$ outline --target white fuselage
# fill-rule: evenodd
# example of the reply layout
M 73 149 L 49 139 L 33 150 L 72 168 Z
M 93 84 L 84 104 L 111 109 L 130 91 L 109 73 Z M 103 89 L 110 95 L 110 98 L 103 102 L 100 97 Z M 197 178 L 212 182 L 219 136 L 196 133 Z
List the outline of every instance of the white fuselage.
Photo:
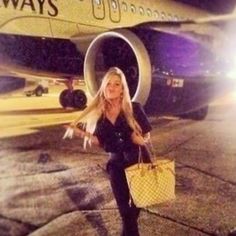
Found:
M 42 37 L 63 38 L 68 38 L 100 33 L 111 29 L 127 27 L 131 27 L 137 24 L 146 22 L 157 21 L 161 22 L 166 21 L 179 21 L 209 16 L 209 13 L 174 1 L 168 0 L 126 0 L 122 1 L 116 0 L 94 0 L 92 1 L 84 0 L 5 0 L 0 0 L 0 33 L 36 36 Z

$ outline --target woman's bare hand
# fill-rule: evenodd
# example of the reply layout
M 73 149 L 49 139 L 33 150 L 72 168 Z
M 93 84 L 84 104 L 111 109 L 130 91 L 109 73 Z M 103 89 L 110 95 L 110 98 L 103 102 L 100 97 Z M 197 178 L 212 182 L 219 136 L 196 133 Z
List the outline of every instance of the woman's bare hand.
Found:
M 82 138 L 86 137 L 84 136 L 88 137 L 89 135 L 87 132 L 77 127 L 75 127 L 74 130 L 76 136 Z
M 71 125 L 68 124 L 63 126 L 66 128 L 66 131 L 63 137 L 63 139 L 69 138 L 71 139 L 74 135 L 81 138 L 85 138 L 84 137 L 86 134 L 87 133 L 83 130 L 77 127 L 75 127 Z
M 131 134 L 131 138 L 133 142 L 134 143 L 138 145 L 142 145 L 141 146 L 145 145 L 145 143 L 144 139 L 142 135 L 136 132 L 134 132 Z
M 64 126 L 66 129 L 66 131 L 63 137 L 63 139 L 70 138 L 70 139 L 74 136 L 76 136 L 80 138 L 85 138 L 85 137 L 89 139 L 91 143 L 98 145 L 99 145 L 99 142 L 96 136 L 92 135 L 92 134 L 81 129 L 77 127 L 74 127 L 70 125 L 64 125 Z

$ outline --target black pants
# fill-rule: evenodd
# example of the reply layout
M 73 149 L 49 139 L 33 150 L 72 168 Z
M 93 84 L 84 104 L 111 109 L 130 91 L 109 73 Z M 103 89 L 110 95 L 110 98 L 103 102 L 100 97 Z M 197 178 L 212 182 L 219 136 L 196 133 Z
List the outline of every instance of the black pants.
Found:
M 130 152 L 118 153 L 110 153 L 110 159 L 107 165 L 107 170 L 110 176 L 110 180 L 113 193 L 116 200 L 120 215 L 122 220 L 123 228 L 122 232 L 122 236 L 139 236 L 138 227 L 137 221 L 140 213 L 140 208 L 137 208 L 132 201 L 130 203 L 130 196 L 127 182 L 124 170 L 127 167 L 135 163 L 137 163 L 138 159 L 138 149 L 135 149 Z M 144 161 L 150 161 L 147 159 Z

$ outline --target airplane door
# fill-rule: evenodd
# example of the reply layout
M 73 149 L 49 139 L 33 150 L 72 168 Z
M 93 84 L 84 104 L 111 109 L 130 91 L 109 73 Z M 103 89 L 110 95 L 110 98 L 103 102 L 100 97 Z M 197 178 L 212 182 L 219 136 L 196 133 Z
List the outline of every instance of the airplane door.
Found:
M 105 9 L 104 0 L 92 0 L 93 14 L 96 19 L 100 19 L 100 20 L 105 18 Z
M 120 7 L 119 0 L 108 0 L 109 6 L 109 16 L 111 21 L 116 23 L 119 22 L 120 22 L 121 15 L 120 11 Z

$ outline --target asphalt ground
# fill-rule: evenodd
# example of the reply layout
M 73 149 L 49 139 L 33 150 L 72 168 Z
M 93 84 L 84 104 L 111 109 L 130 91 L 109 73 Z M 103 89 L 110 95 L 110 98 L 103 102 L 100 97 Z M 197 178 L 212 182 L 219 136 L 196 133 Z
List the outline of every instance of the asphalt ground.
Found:
M 78 236 L 91 235 L 119 235 L 121 224 L 115 201 L 111 193 L 108 176 L 105 171 L 107 156 L 101 149 L 93 147 L 85 151 L 82 147 L 82 141 L 78 139 L 63 140 L 64 129 L 62 125 L 67 120 L 61 120 L 55 125 L 50 124 L 34 127 L 34 132 L 7 135 L 0 138 L 0 235 L 34 235 Z M 152 135 L 153 144 L 157 155 L 175 159 L 176 179 L 176 199 L 171 202 L 143 209 L 139 219 L 140 234 L 144 236 L 155 235 L 171 236 L 200 235 L 228 235 L 236 226 L 236 130 L 235 126 L 236 116 L 236 102 L 233 94 L 211 105 L 207 118 L 203 121 L 184 120 L 171 117 L 149 117 L 153 128 Z M 7 115 L 12 115 L 5 110 L 1 115 L 1 122 L 3 126 Z M 15 120 L 23 119 L 22 114 L 27 116 L 27 112 L 16 112 Z M 59 112 L 54 110 L 53 115 L 60 117 L 62 112 L 59 108 Z M 34 123 L 37 116 L 40 122 L 40 115 L 35 111 L 33 119 Z M 67 115 L 77 115 L 66 110 Z

